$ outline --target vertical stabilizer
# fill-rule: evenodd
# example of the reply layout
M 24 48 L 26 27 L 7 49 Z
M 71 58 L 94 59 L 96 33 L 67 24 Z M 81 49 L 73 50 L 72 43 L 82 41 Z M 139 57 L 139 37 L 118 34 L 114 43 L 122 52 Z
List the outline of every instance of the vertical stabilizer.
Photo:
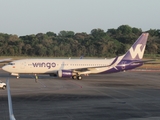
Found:
M 146 45 L 146 44 L 148 37 L 149 33 L 142 33 L 141 35 L 131 47 L 126 53 L 123 58 L 123 60 L 139 60 L 143 58 L 144 53 Z

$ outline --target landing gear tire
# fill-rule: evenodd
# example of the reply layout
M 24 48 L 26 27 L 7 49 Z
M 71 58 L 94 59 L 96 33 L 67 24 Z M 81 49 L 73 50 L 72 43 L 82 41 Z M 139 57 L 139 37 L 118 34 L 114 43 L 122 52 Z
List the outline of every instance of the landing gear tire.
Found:
M 82 80 L 82 77 L 81 76 L 77 76 L 78 81 L 79 80 Z
M 1 88 L 4 90 L 5 90 L 6 86 L 5 85 Z
M 78 77 L 75 75 L 71 77 L 73 78 L 71 79 L 76 79 Z

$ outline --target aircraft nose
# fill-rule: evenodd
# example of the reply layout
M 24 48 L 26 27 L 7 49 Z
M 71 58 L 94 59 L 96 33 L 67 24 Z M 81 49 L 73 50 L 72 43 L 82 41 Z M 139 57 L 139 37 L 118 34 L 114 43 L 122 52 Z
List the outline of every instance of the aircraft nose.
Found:
M 4 66 L 3 65 L 2 70 L 7 71 L 8 71 L 7 67 L 8 69 L 8 66 Z

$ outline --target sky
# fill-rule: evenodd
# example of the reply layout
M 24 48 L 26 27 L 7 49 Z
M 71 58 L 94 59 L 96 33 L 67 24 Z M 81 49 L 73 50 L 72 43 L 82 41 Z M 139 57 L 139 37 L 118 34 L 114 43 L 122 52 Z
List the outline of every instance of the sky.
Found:
M 151 29 L 160 29 L 160 0 L 0 0 L 0 33 L 15 34 L 19 36 L 34 34 L 41 33 L 45 33 L 50 31 L 58 34 L 61 30 L 69 31 L 73 31 L 76 33 L 83 32 L 90 33 L 91 30 L 99 28 L 105 31 L 112 28 L 118 29 L 117 28 L 122 25 L 128 25 L 132 27 L 140 28 L 144 31 Z

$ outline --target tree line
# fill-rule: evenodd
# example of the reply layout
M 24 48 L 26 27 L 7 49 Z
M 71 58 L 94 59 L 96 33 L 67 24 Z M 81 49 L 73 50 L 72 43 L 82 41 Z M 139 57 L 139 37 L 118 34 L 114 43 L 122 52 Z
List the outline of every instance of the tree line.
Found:
M 82 56 L 95 57 L 110 57 L 118 55 L 124 54 L 141 34 L 142 30 L 139 28 L 131 27 L 128 25 L 121 25 L 117 29 L 111 28 L 113 29 L 109 29 L 105 32 L 104 30 L 100 29 L 95 29 L 91 30 L 90 34 L 88 34 L 84 32 L 80 33 L 76 33 L 72 31 L 61 31 L 57 34 L 53 32 L 41 33 L 23 36 L 12 35 L 10 34 L 0 33 L 0 55 L 3 56 L 39 56 L 60 57 L 78 57 L 84 55 Z M 151 29 L 147 31 L 150 34 L 147 43 L 146 47 L 145 54 L 156 55 L 160 54 L 160 29 Z

